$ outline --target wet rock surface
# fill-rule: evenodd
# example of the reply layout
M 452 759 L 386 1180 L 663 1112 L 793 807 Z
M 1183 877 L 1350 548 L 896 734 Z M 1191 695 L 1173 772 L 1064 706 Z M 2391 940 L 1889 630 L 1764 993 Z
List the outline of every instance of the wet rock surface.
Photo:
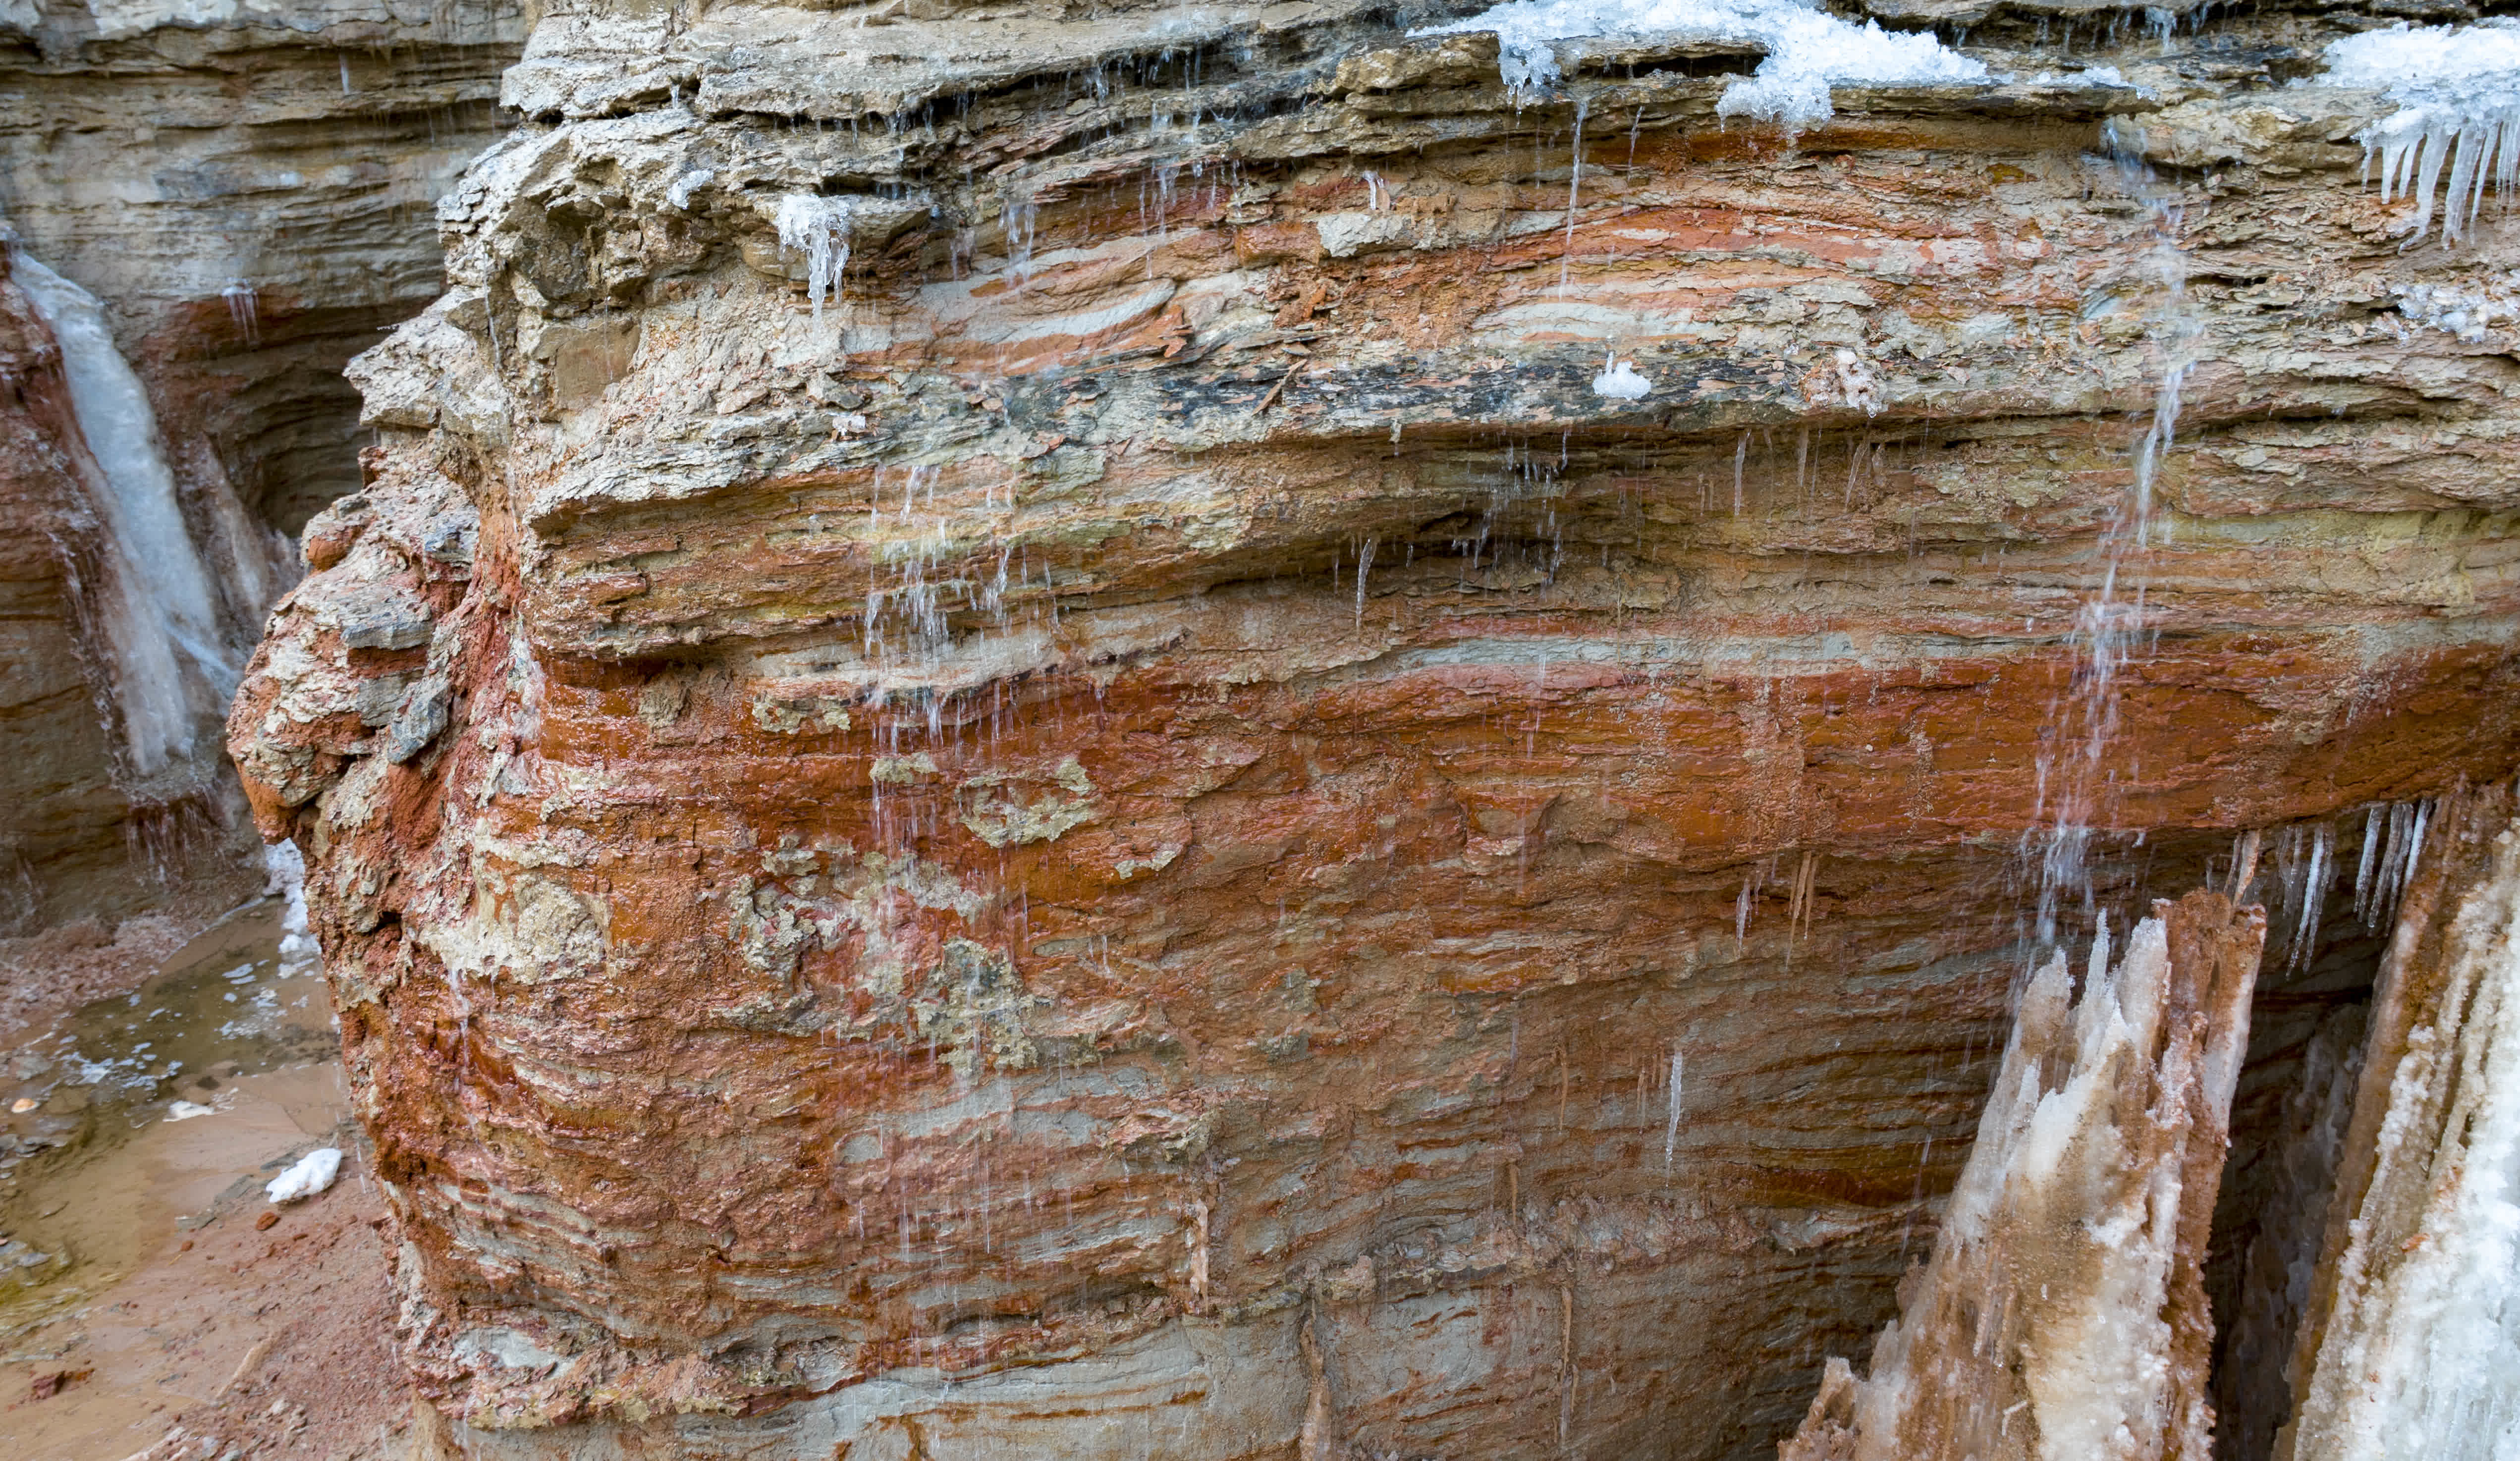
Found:
M 308 521 L 309 577 L 278 610 L 229 724 L 261 824 L 304 848 L 353 1086 L 400 1224 L 404 1333 L 421 1386 L 478 1455 L 949 1454 L 1754 1456 L 1792 1431 L 1829 1355 L 1865 1352 L 1965 1155 L 2038 921 L 2040 868 L 2068 854 L 2093 890 L 2053 909 L 2067 934 L 2232 874 L 2235 833 L 2289 834 L 2513 771 L 2512 339 L 2402 304 L 2417 286 L 2492 290 L 2515 262 L 2498 221 L 2446 249 L 2359 177 L 2375 94 L 2286 84 L 2357 17 L 2254 16 L 2082 51 L 1995 23 L 1986 84 L 1839 89 L 1832 120 L 1791 138 L 1715 115 L 1734 57 L 1573 50 L 1558 93 L 1511 98 L 1475 36 L 1415 41 L 1358 6 L 830 11 L 744 5 L 553 12 L 505 84 L 525 121 L 440 206 L 449 292 L 351 368 L 377 436 L 361 488 Z M 2277 911 L 2268 956 L 2336 985 L 2265 1028 L 2276 1061 L 2367 986 L 2368 934 Z M 2130 530 L 2138 448 L 2182 364 L 2176 433 Z

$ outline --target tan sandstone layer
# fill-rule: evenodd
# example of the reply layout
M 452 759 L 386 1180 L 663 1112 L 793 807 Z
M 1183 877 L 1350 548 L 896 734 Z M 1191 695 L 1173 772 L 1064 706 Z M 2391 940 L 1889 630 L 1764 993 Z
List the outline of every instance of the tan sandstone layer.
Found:
M 477 1454 L 1272 1456 L 1752 1456 L 1791 1431 L 1829 1353 L 1861 1353 L 1967 1153 L 2060 814 L 2097 824 L 2064 930 L 2229 875 L 2235 831 L 2281 835 L 2514 768 L 2511 339 L 2430 329 L 2394 287 L 2504 288 L 2505 232 L 2403 249 L 2408 216 L 2358 178 L 2374 94 L 2288 87 L 2341 22 L 2277 13 L 2097 55 L 2150 89 L 2057 80 L 1838 93 L 1834 119 L 1792 138 L 1713 114 L 1734 56 L 1596 46 L 1553 97 L 1509 98 L 1482 40 L 1410 41 L 1362 6 L 952 10 L 586 9 L 547 16 L 506 87 L 528 125 L 479 160 L 441 210 L 451 290 L 352 369 L 379 435 L 363 487 L 307 525 L 309 576 L 277 613 L 230 726 L 264 828 L 304 848 L 354 1085 L 401 1228 L 406 1336 L 421 1383 Z M 2127 521 L 2133 449 L 2178 358 L 2194 364 L 2140 543 Z M 774 225 L 800 196 L 849 247 L 836 297 Z M 2331 973 L 2371 942 L 2336 915 L 2268 955 Z M 2282 1061 L 2358 987 L 2350 972 L 2272 1025 Z M 2029 20 L 1986 27 L 1998 70 L 2049 69 Z M 2119 655 L 2079 631 L 2114 564 Z M 1635 402 L 1591 389 L 1612 351 L 1653 382 Z

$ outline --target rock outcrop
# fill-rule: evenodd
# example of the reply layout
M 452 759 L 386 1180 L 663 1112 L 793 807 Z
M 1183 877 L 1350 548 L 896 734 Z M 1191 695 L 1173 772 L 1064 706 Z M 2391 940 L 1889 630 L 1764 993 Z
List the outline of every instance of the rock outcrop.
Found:
M 0 217 L 16 245 L 103 300 L 113 343 L 146 383 L 195 552 L 210 576 L 230 681 L 296 562 L 286 535 L 356 482 L 357 398 L 339 376 L 342 363 L 443 288 L 429 209 L 446 184 L 495 134 L 495 78 L 521 43 L 520 16 L 496 4 L 396 10 L 373 3 L 0 5 Z M 92 915 L 111 918 L 174 898 L 228 899 L 250 885 L 241 801 L 219 757 L 213 709 L 173 767 L 132 764 L 97 568 L 115 557 L 112 516 L 60 475 L 89 452 L 74 421 L 24 396 L 4 426 L 13 440 L 0 484 L 14 525 L 5 579 L 22 597 L 0 734 L 0 791 L 17 811 L 0 823 L 0 936 Z M 13 339 L 33 339 L 13 315 Z
M 1836 89 L 1833 118 L 1794 136 L 1717 115 L 1737 48 L 1569 42 L 1553 91 L 1509 94 L 1490 36 L 1411 39 L 1366 5 L 973 9 L 590 6 L 545 16 L 505 86 L 524 118 L 440 205 L 450 289 L 351 369 L 377 435 L 361 488 L 307 523 L 308 578 L 278 610 L 229 725 L 264 832 L 299 842 L 364 1117 L 399 1217 L 406 1341 L 423 1387 L 477 1455 L 1754 1456 L 1792 1431 L 1830 1353 L 1860 1353 L 1931 1241 L 2037 945 L 2210 882 L 2269 905 L 2276 1019 L 2242 1099 L 2366 989 L 2376 947 L 2351 914 L 2350 858 L 2258 857 L 2356 837 L 2363 815 L 2514 770 L 2513 338 L 2400 290 L 2500 291 L 2513 244 L 2491 216 L 2452 250 L 2360 179 L 2374 92 L 2287 86 L 2355 17 L 2263 14 L 2065 54 L 2034 12 L 1977 17 L 1988 82 Z

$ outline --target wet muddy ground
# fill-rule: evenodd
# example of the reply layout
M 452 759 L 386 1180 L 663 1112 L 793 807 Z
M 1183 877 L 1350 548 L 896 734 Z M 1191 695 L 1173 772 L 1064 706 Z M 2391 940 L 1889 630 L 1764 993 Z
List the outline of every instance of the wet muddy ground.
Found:
M 46 1032 L 0 1050 L 0 1453 L 17 1461 L 239 1461 L 248 1456 L 402 1458 L 410 1452 L 405 1391 L 393 1353 L 385 1218 L 342 1087 L 328 995 L 310 963 L 280 958 L 281 901 L 271 898 L 232 912 L 158 965 L 127 970 L 128 991 L 89 1002 Z M 342 1173 L 329 1192 L 282 1210 L 265 1200 L 264 1183 L 321 1145 L 344 1151 Z

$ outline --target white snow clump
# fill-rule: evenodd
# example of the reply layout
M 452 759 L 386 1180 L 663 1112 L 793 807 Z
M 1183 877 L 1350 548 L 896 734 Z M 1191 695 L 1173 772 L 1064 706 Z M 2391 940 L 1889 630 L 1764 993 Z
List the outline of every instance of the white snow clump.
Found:
M 1651 381 L 1638 373 L 1630 362 L 1611 357 L 1606 360 L 1602 372 L 1592 380 L 1592 387 L 1597 394 L 1606 399 L 1632 401 L 1644 397 L 1651 389 Z
M 1883 408 L 1879 376 L 1854 350 L 1840 348 L 1834 352 L 1832 366 L 1842 394 L 1847 404 L 1863 409 L 1868 416 L 1878 416 Z
M 849 236 L 853 207 L 853 199 L 799 194 L 783 197 L 774 222 L 782 244 L 807 254 L 809 294 L 815 320 L 819 322 L 827 292 L 835 300 L 840 296 L 841 278 L 849 257 Z
M 2418 203 L 2410 244 L 2422 242 L 2429 230 L 2446 163 L 2449 175 L 2442 220 L 2445 239 L 2455 241 L 2476 216 L 2489 177 L 2506 196 L 2520 167 L 2520 21 L 2498 19 L 2464 27 L 2397 25 L 2345 38 L 2329 45 L 2324 84 L 2381 89 L 2400 110 L 2358 133 L 2368 162 L 2375 155 L 2380 162 L 2383 202 L 2407 195 Z
M 342 1154 L 338 1148 L 326 1147 L 313 1150 L 265 1186 L 268 1199 L 273 1205 L 284 1205 L 317 1195 L 329 1189 L 338 1175 Z
M 1859 27 L 1799 0 L 1508 0 L 1477 16 L 1412 34 L 1497 32 L 1502 79 L 1518 94 L 1539 92 L 1561 76 L 1552 42 L 1563 39 L 1608 35 L 1667 35 L 1679 40 L 1753 46 L 1767 53 L 1752 76 L 1735 79 L 1718 102 L 1719 116 L 1745 116 L 1796 128 L 1815 125 L 1832 116 L 1831 83 L 1920 84 L 1988 80 L 1986 66 L 1949 49 L 1931 32 L 1885 31 L 1871 20 Z

